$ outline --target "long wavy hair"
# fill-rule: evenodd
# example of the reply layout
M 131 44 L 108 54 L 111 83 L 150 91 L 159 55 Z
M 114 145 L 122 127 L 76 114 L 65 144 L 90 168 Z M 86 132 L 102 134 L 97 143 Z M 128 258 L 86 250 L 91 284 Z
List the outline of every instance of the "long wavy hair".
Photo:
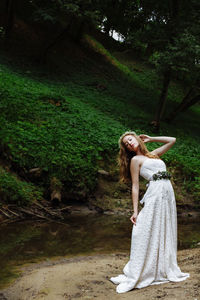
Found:
M 161 158 L 157 155 L 151 154 L 148 150 L 145 144 L 139 136 L 133 131 L 127 131 L 123 134 L 122 134 L 118 141 L 120 150 L 119 151 L 118 159 L 118 163 L 120 170 L 120 182 L 124 182 L 126 183 L 131 181 L 130 164 L 131 158 L 137 154 L 133 151 L 129 151 L 126 147 L 123 141 L 123 138 L 128 135 L 131 135 L 135 137 L 139 144 L 140 150 L 143 154 L 144 155 L 150 158 L 156 158 L 160 159 Z

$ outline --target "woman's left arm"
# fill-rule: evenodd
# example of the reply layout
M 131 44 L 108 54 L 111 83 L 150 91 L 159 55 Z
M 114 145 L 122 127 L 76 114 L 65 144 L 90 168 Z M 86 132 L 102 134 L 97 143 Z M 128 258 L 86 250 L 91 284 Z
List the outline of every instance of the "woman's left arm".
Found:
M 146 135 L 140 135 L 140 138 L 145 142 L 158 142 L 165 143 L 164 145 L 151 151 L 151 154 L 157 154 L 159 156 L 163 155 L 166 152 L 175 144 L 176 140 L 176 138 L 174 137 L 168 137 L 164 136 L 158 137 L 150 137 Z

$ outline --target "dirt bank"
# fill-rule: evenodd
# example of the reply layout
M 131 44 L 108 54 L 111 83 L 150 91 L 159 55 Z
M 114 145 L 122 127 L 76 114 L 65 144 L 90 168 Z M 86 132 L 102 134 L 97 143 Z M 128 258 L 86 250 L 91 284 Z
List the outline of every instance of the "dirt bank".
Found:
M 46 300 L 75 299 L 97 299 L 102 300 L 107 299 L 112 300 L 116 299 L 137 300 L 155 299 L 172 300 L 180 299 L 195 300 L 200 300 L 199 292 L 200 288 L 200 248 L 196 248 L 178 251 L 178 263 L 182 271 L 190 273 L 190 278 L 182 282 L 176 283 L 171 282 L 155 286 L 151 286 L 141 289 L 135 289 L 124 294 L 117 294 L 115 285 L 109 281 L 110 277 L 120 274 L 124 265 L 128 261 L 129 255 L 124 253 L 112 254 L 107 254 L 91 256 L 83 256 L 72 258 L 63 258 L 56 261 L 49 260 L 38 264 L 31 264 L 23 268 L 23 274 L 7 289 L 1 290 L 0 299 L 15 300 L 48 299 Z

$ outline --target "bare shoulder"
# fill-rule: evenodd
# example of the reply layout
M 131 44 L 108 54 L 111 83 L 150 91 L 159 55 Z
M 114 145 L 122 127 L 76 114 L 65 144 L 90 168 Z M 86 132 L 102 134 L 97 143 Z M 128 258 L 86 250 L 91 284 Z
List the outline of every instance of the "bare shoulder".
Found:
M 140 167 L 146 158 L 144 158 L 146 157 L 141 155 L 137 155 L 131 158 L 131 165 L 135 166 Z
M 140 160 L 139 155 L 137 155 L 131 158 L 131 163 L 135 165 L 136 164 L 138 164 Z

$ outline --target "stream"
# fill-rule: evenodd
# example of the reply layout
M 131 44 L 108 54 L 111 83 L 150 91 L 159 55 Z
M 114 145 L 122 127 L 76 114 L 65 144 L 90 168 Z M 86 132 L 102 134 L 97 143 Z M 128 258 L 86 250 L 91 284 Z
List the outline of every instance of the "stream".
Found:
M 65 220 L 65 224 L 60 224 L 53 221 L 49 222 L 31 220 L 12 223 L 5 225 L 1 225 L 0 230 L 0 288 L 3 288 L 10 280 L 18 277 L 20 267 L 24 264 L 37 262 L 61 257 L 65 256 L 70 257 L 78 255 L 90 255 L 104 253 L 110 253 L 123 252 L 129 255 L 131 238 L 132 224 L 127 216 L 96 214 L 90 214 L 86 215 L 68 215 Z M 200 217 L 195 219 L 187 217 L 182 218 L 178 217 L 178 250 L 195 247 L 200 241 Z

